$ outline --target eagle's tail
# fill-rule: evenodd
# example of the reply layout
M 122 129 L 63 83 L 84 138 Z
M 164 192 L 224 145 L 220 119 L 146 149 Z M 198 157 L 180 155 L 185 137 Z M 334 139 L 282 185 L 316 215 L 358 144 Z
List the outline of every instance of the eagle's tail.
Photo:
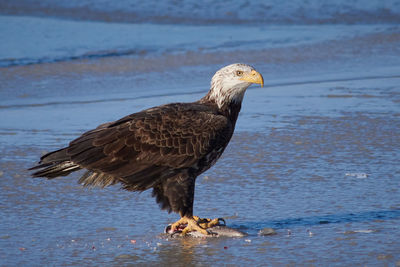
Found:
M 41 159 L 38 165 L 31 168 L 28 170 L 38 170 L 31 175 L 34 177 L 45 177 L 50 179 L 55 178 L 59 176 L 65 176 L 73 172 L 81 169 L 81 167 L 75 163 L 71 162 L 69 156 L 68 156 L 65 148 L 49 153 L 41 157 Z

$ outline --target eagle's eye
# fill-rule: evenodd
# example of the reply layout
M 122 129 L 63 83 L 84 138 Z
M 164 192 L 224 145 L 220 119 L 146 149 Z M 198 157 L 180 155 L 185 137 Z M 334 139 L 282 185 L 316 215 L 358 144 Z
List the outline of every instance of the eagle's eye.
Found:
M 238 76 L 242 76 L 243 75 L 243 71 L 239 70 L 237 71 L 236 72 L 237 77 Z

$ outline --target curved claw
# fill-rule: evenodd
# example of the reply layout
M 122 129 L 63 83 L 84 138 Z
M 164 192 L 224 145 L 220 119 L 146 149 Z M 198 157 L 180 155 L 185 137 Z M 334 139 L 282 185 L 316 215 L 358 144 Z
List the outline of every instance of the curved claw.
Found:
M 205 229 L 211 228 L 215 226 L 226 226 L 226 221 L 222 218 L 208 219 L 210 218 L 199 218 L 197 217 L 195 218 L 199 226 L 200 226 Z M 222 223 L 223 221 L 223 225 Z
M 226 221 L 222 218 L 217 218 L 218 220 L 218 225 L 225 226 L 226 226 Z M 222 223 L 224 224 L 220 224 L 220 221 L 224 222 Z

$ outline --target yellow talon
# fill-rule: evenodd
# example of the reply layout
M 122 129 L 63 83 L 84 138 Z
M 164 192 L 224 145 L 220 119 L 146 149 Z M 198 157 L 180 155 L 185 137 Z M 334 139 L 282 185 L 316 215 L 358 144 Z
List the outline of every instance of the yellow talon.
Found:
M 186 216 L 184 216 L 176 222 L 171 225 L 171 232 L 173 233 L 181 227 L 179 226 L 186 225 L 182 231 L 181 234 L 183 236 L 190 232 L 195 231 L 199 232 L 205 235 L 209 235 L 210 234 L 206 229 L 210 228 L 216 225 L 219 225 L 219 220 L 226 222 L 222 219 L 217 218 L 212 220 L 207 218 L 200 218 L 197 216 L 190 217 Z
M 222 219 L 217 218 L 213 219 L 205 218 L 200 218 L 197 216 L 193 216 L 193 218 L 197 221 L 198 225 L 205 229 L 210 228 L 214 226 L 219 225 L 219 221 Z

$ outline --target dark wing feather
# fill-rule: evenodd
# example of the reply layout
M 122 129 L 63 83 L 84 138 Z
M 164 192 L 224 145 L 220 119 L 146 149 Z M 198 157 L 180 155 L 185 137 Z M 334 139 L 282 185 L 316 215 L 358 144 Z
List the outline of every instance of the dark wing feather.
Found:
M 194 103 L 186 104 L 180 103 L 161 106 L 127 116 L 115 122 L 102 125 L 71 142 L 67 149 L 67 153 L 71 161 L 94 173 L 86 176 L 81 182 L 88 185 L 98 184 L 103 185 L 113 184 L 117 181 L 122 182 L 125 188 L 131 190 L 144 190 L 154 186 L 159 180 L 176 174 L 180 169 L 193 168 L 203 158 L 215 148 L 224 148 L 232 135 L 233 128 L 227 118 L 218 114 L 214 107 Z

